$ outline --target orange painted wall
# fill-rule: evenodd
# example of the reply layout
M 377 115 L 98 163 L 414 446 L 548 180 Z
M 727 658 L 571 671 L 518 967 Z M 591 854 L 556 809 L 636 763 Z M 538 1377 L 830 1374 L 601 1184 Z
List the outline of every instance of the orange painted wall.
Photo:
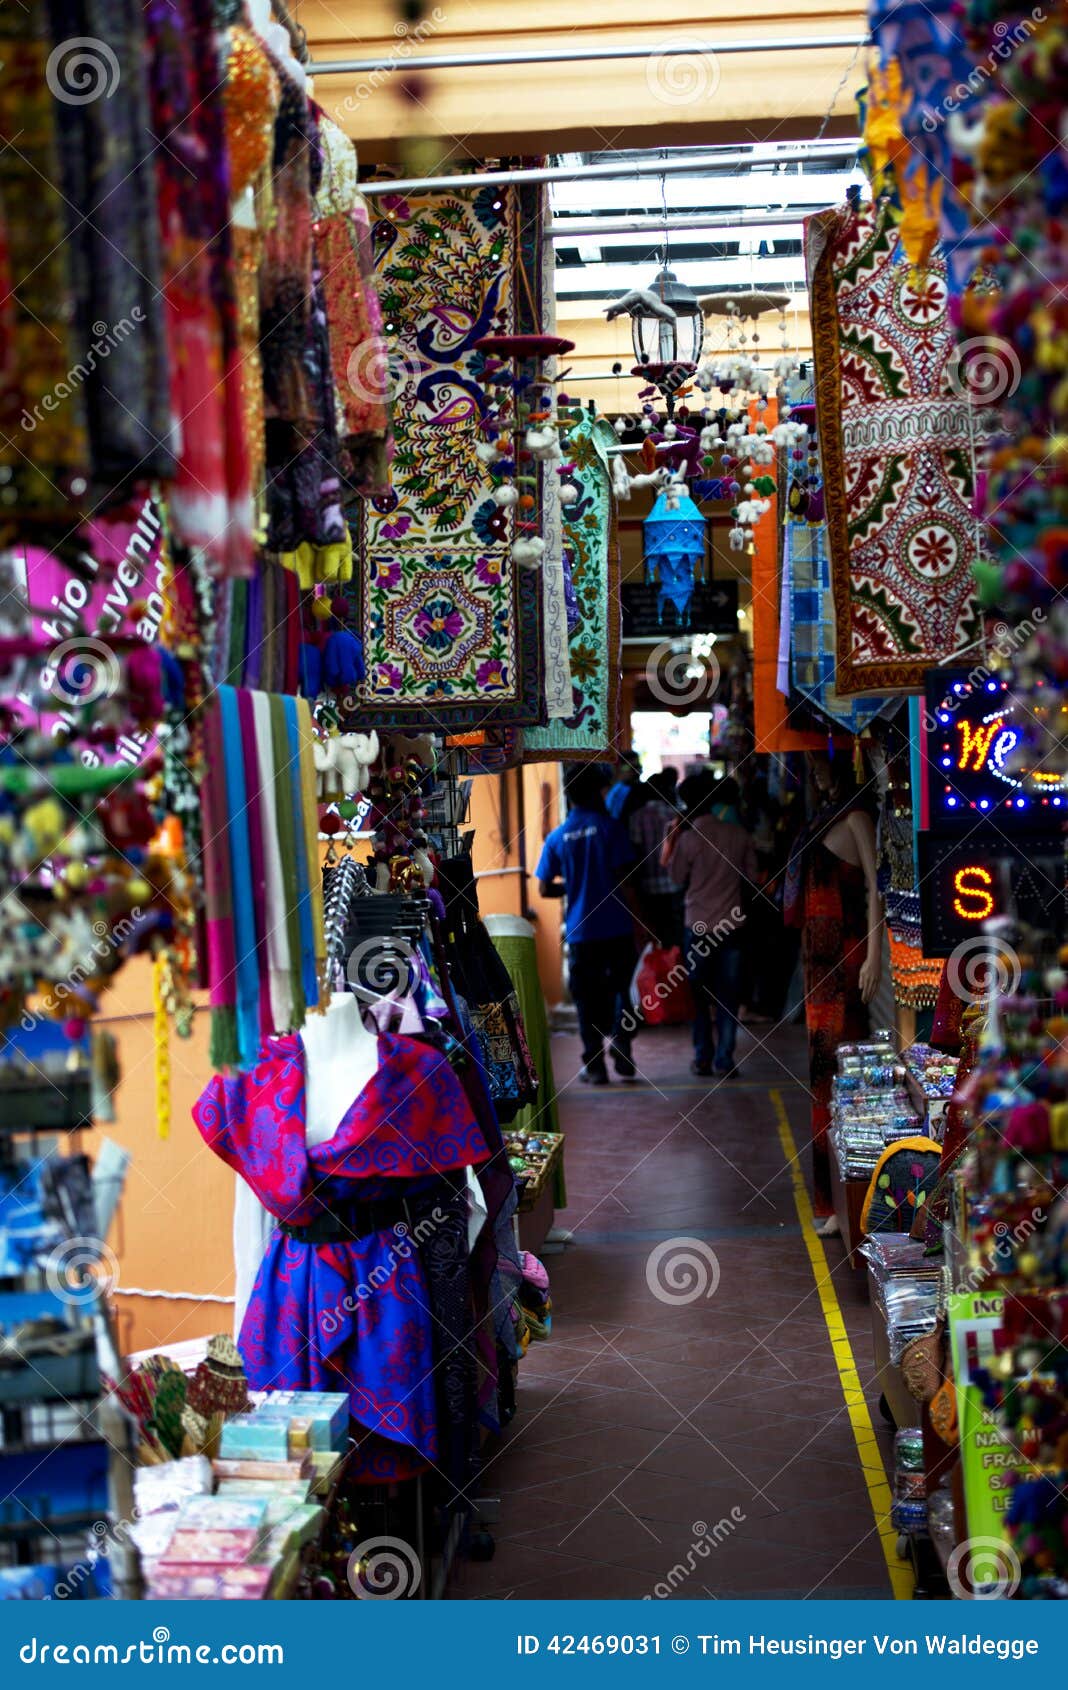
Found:
M 124 1193 L 110 1241 L 119 1265 L 114 1300 L 121 1345 L 127 1351 L 231 1329 L 231 1307 L 195 1301 L 202 1294 L 232 1295 L 233 1283 L 231 1222 L 234 1176 L 203 1144 L 191 1119 L 191 1107 L 212 1073 L 208 1060 L 209 1017 L 206 1007 L 199 1008 L 190 1040 L 169 1037 L 172 1094 L 170 1138 L 160 1139 L 157 1127 L 151 976 L 148 960 L 137 958 L 126 966 L 106 995 L 96 1024 L 111 1031 L 117 1039 L 122 1078 L 115 1097 L 117 1120 L 99 1129 L 133 1154 Z M 129 1287 L 195 1293 L 194 1299 L 176 1301 L 129 1296 Z

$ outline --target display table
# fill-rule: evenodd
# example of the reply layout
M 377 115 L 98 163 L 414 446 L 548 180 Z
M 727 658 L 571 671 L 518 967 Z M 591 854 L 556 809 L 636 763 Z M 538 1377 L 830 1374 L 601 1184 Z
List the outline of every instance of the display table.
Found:
M 546 1153 L 539 1165 L 525 1176 L 517 1172 L 520 1193 L 517 1214 L 517 1234 L 520 1247 L 537 1255 L 554 1224 L 556 1208 L 566 1196 L 563 1185 L 564 1134 L 538 1134 L 538 1141 L 546 1145 Z

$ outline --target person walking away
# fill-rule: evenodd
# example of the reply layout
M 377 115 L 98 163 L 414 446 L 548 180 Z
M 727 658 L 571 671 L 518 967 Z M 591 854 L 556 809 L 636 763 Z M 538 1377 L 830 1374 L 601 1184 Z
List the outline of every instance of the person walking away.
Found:
M 596 765 L 579 765 L 568 770 L 564 782 L 569 811 L 564 821 L 547 836 L 536 870 L 542 896 L 566 898 L 565 934 L 569 953 L 569 984 L 578 1015 L 583 1061 L 581 1079 L 596 1086 L 608 1083 L 605 1041 L 619 1079 L 629 1081 L 637 1077 L 632 1055 L 628 995 L 636 959 L 629 879 L 635 859 L 625 827 L 605 812 L 602 770 Z
M 662 770 L 636 789 L 629 817 L 628 830 L 635 857 L 634 882 L 640 910 L 640 922 L 649 940 L 664 948 L 681 946 L 683 937 L 683 894 L 661 862 L 664 841 L 680 815 L 672 800 L 676 784 L 674 771 Z
M 695 1003 L 693 1073 L 704 1076 L 715 1073 L 728 1078 L 736 1072 L 735 1054 L 741 986 L 742 936 L 748 897 L 756 879 L 757 865 L 753 839 L 737 818 L 737 783 L 729 780 L 711 785 L 665 841 L 663 857 L 670 876 L 685 892 L 686 957 Z
M 615 779 L 605 796 L 605 808 L 612 818 L 625 821 L 641 780 L 641 763 L 636 754 L 625 750 L 620 756 L 617 766 Z

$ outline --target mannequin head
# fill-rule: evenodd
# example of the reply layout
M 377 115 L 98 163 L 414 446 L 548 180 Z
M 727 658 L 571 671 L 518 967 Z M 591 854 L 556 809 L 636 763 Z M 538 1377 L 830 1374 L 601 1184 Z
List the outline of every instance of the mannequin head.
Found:
M 819 803 L 838 802 L 847 797 L 857 788 L 852 761 L 847 753 L 837 751 L 832 754 L 820 751 L 806 753 L 808 770 Z

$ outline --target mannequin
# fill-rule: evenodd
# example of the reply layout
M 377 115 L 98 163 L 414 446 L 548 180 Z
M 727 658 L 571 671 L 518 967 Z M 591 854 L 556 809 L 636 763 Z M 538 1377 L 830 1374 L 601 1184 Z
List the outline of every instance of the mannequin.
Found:
M 310 92 L 309 81 L 305 68 L 295 57 L 288 31 L 272 17 L 270 0 L 248 0 L 248 8 L 251 26 L 264 42 L 282 67 L 304 90 Z
M 300 1034 L 305 1056 L 306 1098 L 306 1133 L 309 1143 L 320 1144 L 332 1137 L 349 1107 L 378 1068 L 378 1035 L 364 1027 L 358 1001 L 351 992 L 334 992 L 323 1015 L 310 1014 Z M 233 1234 L 235 1265 L 234 1337 L 238 1335 L 266 1248 L 276 1221 L 240 1176 L 236 1177 Z
M 883 907 L 877 883 L 875 827 L 854 780 L 850 759 L 840 754 L 810 753 L 806 761 L 821 807 L 794 847 L 787 896 L 787 920 L 801 927 L 806 1019 L 809 1041 L 815 1217 L 824 1223 L 817 1228 L 820 1237 L 835 1236 L 840 1230 L 831 1203 L 829 1145 L 830 1106 L 838 1043 L 865 1039 L 870 1030 L 868 1007 L 878 988 L 882 969 Z

